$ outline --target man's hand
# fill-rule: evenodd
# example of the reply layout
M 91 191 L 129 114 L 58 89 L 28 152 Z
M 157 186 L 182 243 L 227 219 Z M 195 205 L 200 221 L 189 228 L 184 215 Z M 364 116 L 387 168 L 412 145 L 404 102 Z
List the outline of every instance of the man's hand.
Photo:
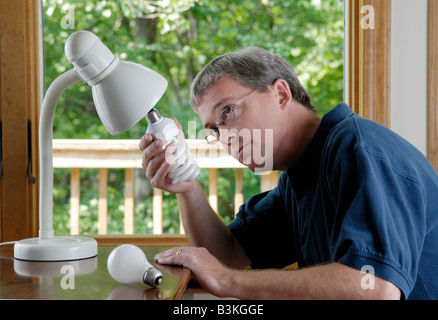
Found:
M 205 290 L 214 295 L 220 297 L 227 297 L 227 291 L 224 286 L 230 284 L 234 271 L 226 267 L 215 258 L 207 249 L 200 247 L 177 247 L 161 253 L 155 256 L 155 261 L 160 264 L 173 265 L 181 265 L 191 270 L 196 280 Z
M 194 186 L 194 182 L 183 182 L 173 186 L 172 181 L 168 176 L 169 171 L 173 165 L 166 161 L 166 152 L 163 148 L 163 142 L 150 134 L 145 134 L 141 139 L 139 143 L 139 148 L 142 152 L 142 165 L 146 172 L 146 176 L 151 182 L 154 187 L 173 193 L 181 193 L 193 190 Z M 184 139 L 181 126 L 176 119 L 173 119 L 180 130 L 178 135 L 178 139 Z

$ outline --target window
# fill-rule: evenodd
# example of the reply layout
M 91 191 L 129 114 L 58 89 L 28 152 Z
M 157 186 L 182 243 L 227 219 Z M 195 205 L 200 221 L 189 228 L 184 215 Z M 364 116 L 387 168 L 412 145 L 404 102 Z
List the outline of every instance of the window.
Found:
M 94 32 L 118 57 L 148 66 L 165 76 L 169 83 L 168 90 L 156 108 L 164 115 L 177 117 L 188 137 L 190 123 L 196 123 L 196 133 L 202 128 L 200 121 L 191 109 L 188 102 L 190 84 L 197 73 L 209 60 L 218 55 L 235 49 L 252 45 L 259 46 L 285 57 L 294 67 L 301 81 L 311 94 L 313 103 L 322 115 L 343 100 L 344 32 L 344 0 L 325 1 L 311 0 L 288 1 L 274 0 L 254 1 L 250 0 L 230 1 L 197 0 L 141 1 L 137 0 L 75 1 L 43 0 L 45 63 L 45 77 L 46 87 L 61 73 L 72 67 L 64 55 L 64 44 L 68 36 L 75 30 L 86 29 Z M 62 96 L 56 112 L 54 127 L 54 139 L 140 139 L 146 128 L 146 123 L 141 123 L 122 135 L 113 137 L 108 134 L 96 115 L 89 87 L 84 83 L 71 88 Z M 80 203 L 75 203 L 81 214 L 80 233 L 98 233 L 99 197 L 98 169 L 80 169 Z M 218 173 L 204 168 L 199 179 L 204 188 L 217 193 L 217 207 L 226 223 L 232 220 L 236 210 L 232 200 L 235 192 L 234 177 L 236 169 L 220 169 Z M 125 184 L 124 169 L 108 169 L 107 198 L 108 202 L 107 233 L 118 234 L 126 231 L 123 221 L 125 205 L 124 196 Z M 134 233 L 153 233 L 153 189 L 145 179 L 143 169 L 134 170 L 135 190 Z M 71 169 L 55 169 L 54 196 L 55 231 L 62 233 L 71 232 L 71 224 L 67 213 L 71 204 L 70 195 Z M 175 195 L 163 194 L 163 233 L 180 233 L 178 208 Z M 245 169 L 243 173 L 244 189 L 243 199 L 260 191 L 260 178 Z M 211 186 L 211 175 L 217 175 L 217 189 Z

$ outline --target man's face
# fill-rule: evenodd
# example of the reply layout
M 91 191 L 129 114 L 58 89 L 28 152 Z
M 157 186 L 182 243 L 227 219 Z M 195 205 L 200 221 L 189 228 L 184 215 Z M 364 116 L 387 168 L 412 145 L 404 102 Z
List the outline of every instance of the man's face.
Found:
M 234 114 L 230 113 L 231 123 L 222 124 L 217 128 L 219 133 L 219 140 L 231 155 L 254 172 L 264 171 L 269 171 L 273 169 L 274 140 L 275 114 L 273 112 L 273 96 L 271 91 L 263 92 L 253 91 L 253 89 L 242 85 L 236 81 L 230 78 L 222 78 L 210 86 L 201 98 L 199 104 L 198 113 L 206 129 L 211 129 L 220 123 L 220 116 L 221 112 L 228 112 L 233 109 Z M 243 98 L 243 102 L 239 103 Z

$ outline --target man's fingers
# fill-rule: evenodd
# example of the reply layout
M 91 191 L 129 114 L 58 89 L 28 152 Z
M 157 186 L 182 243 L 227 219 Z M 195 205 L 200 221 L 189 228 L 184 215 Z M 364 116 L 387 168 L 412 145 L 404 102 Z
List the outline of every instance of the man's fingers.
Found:
M 163 144 L 161 140 L 157 139 L 158 140 L 154 140 L 154 142 L 149 144 L 143 151 L 142 154 L 142 166 L 146 171 L 150 161 L 155 157 L 159 156 L 163 152 L 162 147 L 163 149 Z
M 138 147 L 142 151 L 144 151 L 149 144 L 154 140 L 153 136 L 150 134 L 146 134 L 140 139 Z

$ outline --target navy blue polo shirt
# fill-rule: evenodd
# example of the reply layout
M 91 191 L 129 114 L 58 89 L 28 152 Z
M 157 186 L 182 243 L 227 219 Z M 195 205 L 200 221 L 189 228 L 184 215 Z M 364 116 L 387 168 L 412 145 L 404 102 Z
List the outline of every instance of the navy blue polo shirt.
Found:
M 338 262 L 359 270 L 370 271 L 376 275 L 393 283 L 401 289 L 403 298 L 416 299 L 438 299 L 438 175 L 423 154 L 401 137 L 378 123 L 364 119 L 355 114 L 346 104 L 340 104 L 323 117 L 317 130 L 302 156 L 288 171 L 281 174 L 278 185 L 274 190 L 253 196 L 241 206 L 235 220 L 228 226 L 240 243 L 250 259 L 254 268 L 281 268 L 295 262 L 301 267 L 330 262 Z

